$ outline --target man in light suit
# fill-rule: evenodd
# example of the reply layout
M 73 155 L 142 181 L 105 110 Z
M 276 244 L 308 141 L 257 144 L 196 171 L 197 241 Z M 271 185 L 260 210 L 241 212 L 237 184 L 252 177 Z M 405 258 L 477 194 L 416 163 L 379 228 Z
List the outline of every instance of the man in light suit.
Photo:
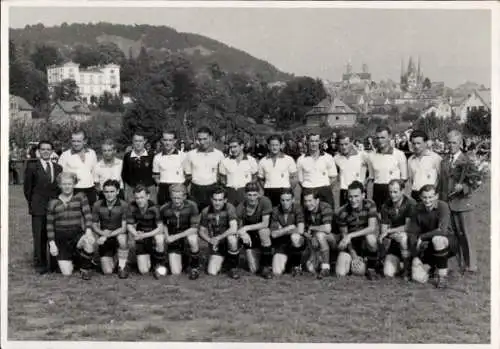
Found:
M 448 133 L 447 138 L 449 153 L 448 158 L 443 159 L 441 163 L 441 174 L 439 184 L 439 192 L 441 200 L 448 202 L 451 213 L 451 225 L 459 243 L 459 250 L 457 256 L 459 266 L 462 272 L 473 273 L 477 272 L 476 239 L 473 235 L 472 220 L 472 215 L 473 207 L 471 203 L 471 198 L 473 190 L 469 184 L 470 182 L 467 177 L 472 172 L 468 170 L 474 166 L 471 160 L 461 150 L 463 139 L 462 134 L 458 131 L 454 130 Z
M 53 151 L 52 143 L 48 141 L 41 141 L 38 146 L 40 155 L 40 159 L 33 160 L 28 162 L 25 170 L 24 181 L 24 194 L 29 206 L 29 212 L 32 217 L 32 227 L 35 270 L 40 274 L 44 274 L 48 272 L 47 257 L 47 244 L 46 215 L 48 203 L 50 199 L 55 198 L 58 194 L 58 187 L 56 181 L 57 176 L 62 172 L 61 166 L 51 161 L 51 155 Z

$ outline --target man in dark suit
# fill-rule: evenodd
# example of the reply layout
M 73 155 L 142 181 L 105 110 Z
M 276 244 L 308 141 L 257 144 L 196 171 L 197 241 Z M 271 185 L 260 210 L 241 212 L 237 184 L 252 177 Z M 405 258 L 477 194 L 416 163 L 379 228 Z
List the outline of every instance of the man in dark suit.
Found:
M 475 243 L 476 239 L 473 235 L 472 220 L 472 215 L 473 207 L 471 203 L 471 198 L 473 190 L 471 184 L 474 173 L 474 165 L 470 159 L 460 149 L 462 145 L 462 134 L 458 131 L 454 130 L 448 134 L 447 139 L 449 150 L 448 158 L 443 159 L 441 163 L 441 172 L 439 184 L 439 192 L 441 200 L 448 202 L 451 213 L 451 225 L 459 243 L 459 250 L 457 255 L 459 266 L 462 272 L 474 273 L 477 272 L 477 267 L 476 248 Z
M 24 194 L 29 206 L 29 212 L 32 217 L 32 226 L 34 257 L 34 264 L 35 270 L 42 275 L 48 271 L 47 258 L 47 242 L 46 219 L 47 206 L 50 199 L 55 198 L 58 194 L 58 188 L 56 180 L 57 176 L 62 172 L 62 167 L 56 163 L 52 163 L 50 159 L 53 149 L 52 143 L 48 141 L 41 141 L 38 146 L 40 155 L 40 159 L 29 161 L 25 169 L 24 182 Z

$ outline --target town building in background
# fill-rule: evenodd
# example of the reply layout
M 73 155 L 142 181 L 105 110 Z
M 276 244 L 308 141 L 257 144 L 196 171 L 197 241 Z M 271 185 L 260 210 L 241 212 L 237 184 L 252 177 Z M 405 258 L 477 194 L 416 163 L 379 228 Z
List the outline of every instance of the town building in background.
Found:
M 91 118 L 91 112 L 88 106 L 84 103 L 80 101 L 64 101 L 58 100 L 53 105 L 49 115 L 51 122 L 57 123 L 61 123 L 67 120 L 71 119 L 82 122 L 87 121 Z
M 11 120 L 32 120 L 32 114 L 34 109 L 24 98 L 10 94 L 9 99 L 9 114 Z
M 308 112 L 306 114 L 306 126 L 321 127 L 327 126 L 333 128 L 343 126 L 353 126 L 356 122 L 356 117 L 357 113 L 340 99 L 338 98 L 327 97 L 315 106 Z
M 55 87 L 59 85 L 62 81 L 69 79 L 74 80 L 79 89 L 79 93 L 84 103 L 89 103 L 96 104 L 99 98 L 107 91 L 112 95 L 120 95 L 120 66 L 115 64 L 109 64 L 101 66 L 96 66 L 84 68 L 80 68 L 79 64 L 70 61 L 60 65 L 54 65 L 47 68 L 47 74 L 49 94 L 53 95 Z

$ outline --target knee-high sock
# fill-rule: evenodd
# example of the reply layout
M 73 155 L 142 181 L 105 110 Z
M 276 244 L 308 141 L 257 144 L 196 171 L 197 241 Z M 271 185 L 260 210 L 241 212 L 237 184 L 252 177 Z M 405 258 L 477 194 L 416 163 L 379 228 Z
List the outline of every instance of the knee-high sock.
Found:
M 239 263 L 239 256 L 240 250 L 236 250 L 238 251 L 228 251 L 227 256 L 227 257 L 229 268 L 234 269 L 232 268 L 237 268 Z
M 261 263 L 262 267 L 267 267 L 271 266 L 272 262 L 272 247 L 270 246 L 261 247 L 261 254 L 262 252 L 261 259 Z
M 199 255 L 199 251 L 195 251 L 197 252 L 191 252 L 190 255 L 190 267 L 194 269 L 200 268 L 199 267 L 199 259 L 200 259 Z
M 292 267 L 295 267 L 300 265 L 302 259 L 302 255 L 304 250 L 304 246 L 297 247 L 293 246 L 290 249 L 290 263 Z

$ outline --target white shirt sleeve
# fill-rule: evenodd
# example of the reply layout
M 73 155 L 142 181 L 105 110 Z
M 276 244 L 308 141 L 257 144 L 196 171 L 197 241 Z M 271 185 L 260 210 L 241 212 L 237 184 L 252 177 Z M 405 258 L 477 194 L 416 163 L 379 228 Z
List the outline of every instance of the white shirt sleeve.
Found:
M 225 164 L 225 159 L 219 163 L 219 173 L 222 175 L 226 176 L 227 174 L 227 170 Z
M 265 173 L 263 163 L 264 165 L 264 159 L 261 159 L 258 166 L 258 177 L 263 180 L 265 179 Z
M 296 168 L 297 168 L 298 181 L 302 184 L 304 179 L 304 175 L 303 170 L 304 170 L 303 161 L 303 156 L 300 156 L 297 160 Z
M 255 158 L 249 156 L 250 167 L 252 175 L 253 175 L 257 174 L 259 169 L 258 164 Z
M 66 162 L 67 152 L 63 152 L 59 158 L 58 160 L 58 164 L 62 167 L 62 171 L 65 172 L 66 170 Z
M 183 163 L 184 171 L 186 175 L 191 175 L 192 173 L 192 168 L 191 159 L 192 151 L 191 151 L 189 152 L 188 152 L 185 159 Z
M 154 156 L 153 161 L 152 168 L 153 176 L 154 174 L 158 174 L 160 173 L 159 158 L 159 154 L 158 154 Z
M 289 156 L 287 156 L 288 162 L 289 160 L 288 170 L 290 174 L 298 173 L 297 172 L 297 167 L 295 161 Z
M 399 158 L 398 160 L 400 172 L 400 178 L 403 180 L 407 180 L 408 178 L 408 169 L 407 160 L 405 154 L 401 151 L 399 151 Z
M 327 164 L 328 176 L 331 177 L 337 177 L 338 174 L 335 161 L 333 157 L 330 154 L 327 158 Z

